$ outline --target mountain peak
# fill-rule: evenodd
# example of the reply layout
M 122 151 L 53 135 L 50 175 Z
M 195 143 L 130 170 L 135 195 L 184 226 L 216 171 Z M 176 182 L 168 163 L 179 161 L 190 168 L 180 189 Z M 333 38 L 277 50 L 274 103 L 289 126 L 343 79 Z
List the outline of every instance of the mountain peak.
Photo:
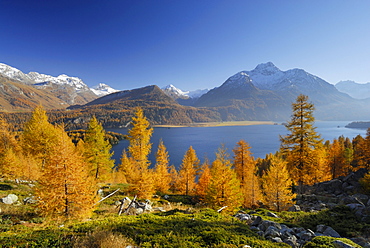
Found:
M 257 67 L 253 70 L 262 73 L 260 74 L 269 75 L 277 73 L 275 72 L 280 72 L 280 69 L 277 67 L 271 62 L 266 62 L 268 63 L 262 63 L 256 66 Z
M 97 85 L 92 87 L 91 89 L 96 95 L 100 97 L 113 93 L 120 91 L 115 89 L 114 89 L 108 85 L 104 83 L 100 83 Z

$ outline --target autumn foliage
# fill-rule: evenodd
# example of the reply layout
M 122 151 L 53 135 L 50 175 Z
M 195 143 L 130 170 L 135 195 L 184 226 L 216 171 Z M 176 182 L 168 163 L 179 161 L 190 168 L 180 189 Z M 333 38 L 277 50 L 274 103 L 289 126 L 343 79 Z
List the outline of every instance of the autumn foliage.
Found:
M 0 117 L 0 173 L 3 178 L 11 180 L 19 179 L 32 181 L 35 185 L 35 194 L 38 200 L 37 208 L 42 216 L 59 220 L 82 219 L 90 216 L 97 200 L 96 195 L 99 186 L 114 182 L 128 185 L 127 194 L 143 199 L 150 199 L 156 194 L 178 194 L 185 195 L 199 204 L 216 209 L 224 207 L 229 211 L 241 208 L 251 208 L 266 207 L 278 211 L 285 210 L 294 203 L 295 193 L 304 193 L 302 185 L 310 185 L 348 174 L 361 168 L 370 168 L 370 130 L 365 138 L 358 136 L 352 140 L 342 137 L 324 143 L 314 127 L 313 106 L 305 95 L 300 95 L 292 106 L 293 113 L 291 120 L 285 125 L 289 133 L 280 137 L 281 143 L 280 150 L 275 154 L 268 154 L 265 159 L 252 157 L 250 145 L 244 140 L 238 141 L 234 148 L 232 158 L 224 145 L 217 151 L 215 160 L 209 162 L 206 158 L 202 165 L 192 145 L 185 153 L 182 162 L 178 167 L 171 165 L 169 155 L 164 142 L 160 141 L 155 154 L 156 161 L 152 165 L 149 156 L 152 150 L 151 137 L 154 131 L 145 115 L 151 115 L 138 108 L 131 120 L 126 138 L 128 145 L 122 152 L 120 163 L 115 167 L 112 157 L 111 147 L 102 123 L 93 115 L 85 131 L 73 132 L 73 140 L 68 136 L 63 125 L 54 125 L 50 123 L 47 115 L 41 106 L 36 107 L 32 115 L 25 124 L 21 132 L 16 132 Z M 369 188 L 369 174 L 362 181 L 365 188 Z M 75 138 L 82 133 L 83 137 Z

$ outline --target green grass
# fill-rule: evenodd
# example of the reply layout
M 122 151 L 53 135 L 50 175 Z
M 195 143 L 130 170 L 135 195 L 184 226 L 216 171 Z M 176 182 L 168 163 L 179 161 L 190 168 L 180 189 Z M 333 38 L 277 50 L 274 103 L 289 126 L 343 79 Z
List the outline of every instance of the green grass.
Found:
M 192 214 L 186 214 L 179 210 L 174 210 L 168 213 L 149 214 L 145 214 L 137 216 L 121 216 L 111 217 L 83 222 L 71 223 L 62 228 L 49 226 L 45 227 L 32 228 L 26 227 L 18 227 L 0 234 L 0 243 L 5 247 L 73 247 L 73 241 L 86 237 L 86 234 L 97 232 L 104 230 L 108 231 L 117 236 L 125 237 L 141 247 L 241 247 L 244 245 L 249 245 L 253 247 L 290 247 L 285 244 L 279 244 L 268 241 L 252 232 L 247 225 L 236 220 L 232 217 L 222 215 L 213 210 L 207 209 L 203 209 L 196 213 Z
M 123 198 L 126 194 L 127 185 L 112 185 L 104 188 L 104 195 L 109 194 L 118 188 L 122 189 L 113 196 L 99 204 L 98 208 L 93 215 L 92 219 L 81 222 L 75 221 L 63 224 L 46 222 L 38 215 L 34 205 L 7 205 L 0 203 L 0 247 L 125 247 L 130 244 L 142 247 L 240 247 L 247 245 L 254 247 L 290 247 L 285 244 L 273 243 L 259 236 L 246 224 L 229 215 L 219 213 L 210 209 L 202 209 L 194 207 L 194 199 L 178 195 L 170 195 L 168 201 L 163 200 L 153 201 L 153 206 L 168 206 L 169 202 L 174 209 L 166 211 L 136 216 L 118 216 L 114 202 Z M 370 224 L 360 223 L 348 207 L 342 206 L 330 210 L 326 210 L 315 213 L 297 212 L 284 212 L 276 213 L 280 218 L 267 217 L 269 210 L 263 209 L 256 209 L 256 214 L 267 220 L 278 222 L 291 227 L 298 226 L 315 231 L 318 224 L 328 225 L 335 229 L 343 237 L 353 237 L 369 232 Z M 19 195 L 20 202 L 32 193 L 32 188 L 27 184 L 16 184 L 9 182 L 0 182 L 0 198 L 12 193 Z M 304 247 L 331 247 L 332 238 L 317 237 Z M 185 210 L 190 207 L 191 211 Z
M 347 244 L 357 248 L 361 248 L 362 247 L 358 245 L 351 241 L 351 240 L 343 238 L 337 238 L 322 236 L 317 236 L 319 237 L 315 237 L 312 241 L 306 243 L 303 247 L 306 248 L 334 248 L 338 247 L 334 245 L 332 241 L 339 240 Z

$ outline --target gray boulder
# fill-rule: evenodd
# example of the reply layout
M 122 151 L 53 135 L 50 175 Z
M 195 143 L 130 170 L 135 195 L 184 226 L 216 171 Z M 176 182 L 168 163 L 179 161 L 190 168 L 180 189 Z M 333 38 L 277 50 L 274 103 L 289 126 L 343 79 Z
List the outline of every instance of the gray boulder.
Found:
M 268 228 L 269 226 L 273 226 L 277 229 L 279 230 L 281 229 L 281 225 L 278 223 L 272 221 L 264 220 L 258 225 L 258 227 L 260 230 L 265 232 Z
M 317 233 L 320 233 L 324 235 L 325 236 L 327 236 L 339 238 L 341 237 L 332 227 L 323 225 L 318 225 L 316 228 Z
M 281 235 L 279 231 L 279 229 L 278 229 L 274 226 L 269 226 L 266 230 L 264 234 L 265 237 L 273 238 L 278 237 L 282 236 Z
M 2 202 L 9 205 L 16 203 L 18 200 L 18 196 L 14 194 L 9 194 L 9 195 L 3 198 L 2 197 Z
M 256 216 L 254 220 L 251 225 L 254 226 L 259 226 L 263 220 L 260 216 Z
M 289 207 L 288 211 L 293 212 L 297 212 L 301 211 L 301 209 L 299 205 L 294 205 L 290 207 Z

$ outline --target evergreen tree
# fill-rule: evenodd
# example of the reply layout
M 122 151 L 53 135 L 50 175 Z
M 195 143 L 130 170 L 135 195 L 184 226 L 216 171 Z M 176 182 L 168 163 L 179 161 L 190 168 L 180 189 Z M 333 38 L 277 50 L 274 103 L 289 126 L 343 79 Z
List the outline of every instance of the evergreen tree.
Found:
M 95 188 L 93 186 L 92 179 L 89 175 L 87 164 L 84 162 L 84 158 L 77 152 L 74 144 L 62 128 L 58 127 L 56 131 L 55 141 L 51 147 L 44 167 L 42 175 L 38 181 L 36 191 L 36 195 L 38 199 L 38 206 L 43 216 L 53 219 L 63 220 L 72 219 L 79 219 L 87 217 L 91 214 L 95 192 Z
M 110 180 L 112 176 L 112 171 L 114 166 L 114 162 L 111 158 L 113 154 L 111 151 L 111 146 L 108 140 L 105 139 L 105 131 L 101 124 L 97 120 L 95 116 L 93 116 L 90 121 L 85 137 L 84 142 L 84 155 L 87 159 L 90 169 L 90 175 L 94 177 L 98 182 L 105 182 Z
M 316 147 L 322 144 L 322 140 L 319 134 L 314 130 L 317 129 L 313 126 L 315 118 L 313 117 L 314 105 L 308 102 L 308 97 L 302 94 L 297 97 L 296 102 L 292 104 L 292 111 L 293 111 L 291 119 L 285 126 L 290 133 L 285 136 L 280 136 L 281 144 L 280 150 L 287 161 L 289 170 L 291 173 L 295 182 L 301 186 L 308 183 L 307 173 L 312 166 L 312 153 Z
M 264 203 L 272 209 L 277 211 L 281 211 L 286 210 L 289 205 L 294 204 L 292 199 L 296 196 L 292 192 L 291 188 L 292 184 L 292 181 L 288 172 L 286 164 L 283 160 L 275 156 L 271 160 L 271 165 L 262 179 L 263 183 L 262 184 L 264 196 Z
M 177 187 L 180 191 L 180 193 L 187 195 L 190 195 L 194 193 L 195 188 L 196 184 L 195 181 L 199 168 L 199 164 L 200 162 L 198 158 L 194 149 L 190 146 L 183 158 L 182 163 L 179 170 L 178 176 Z

